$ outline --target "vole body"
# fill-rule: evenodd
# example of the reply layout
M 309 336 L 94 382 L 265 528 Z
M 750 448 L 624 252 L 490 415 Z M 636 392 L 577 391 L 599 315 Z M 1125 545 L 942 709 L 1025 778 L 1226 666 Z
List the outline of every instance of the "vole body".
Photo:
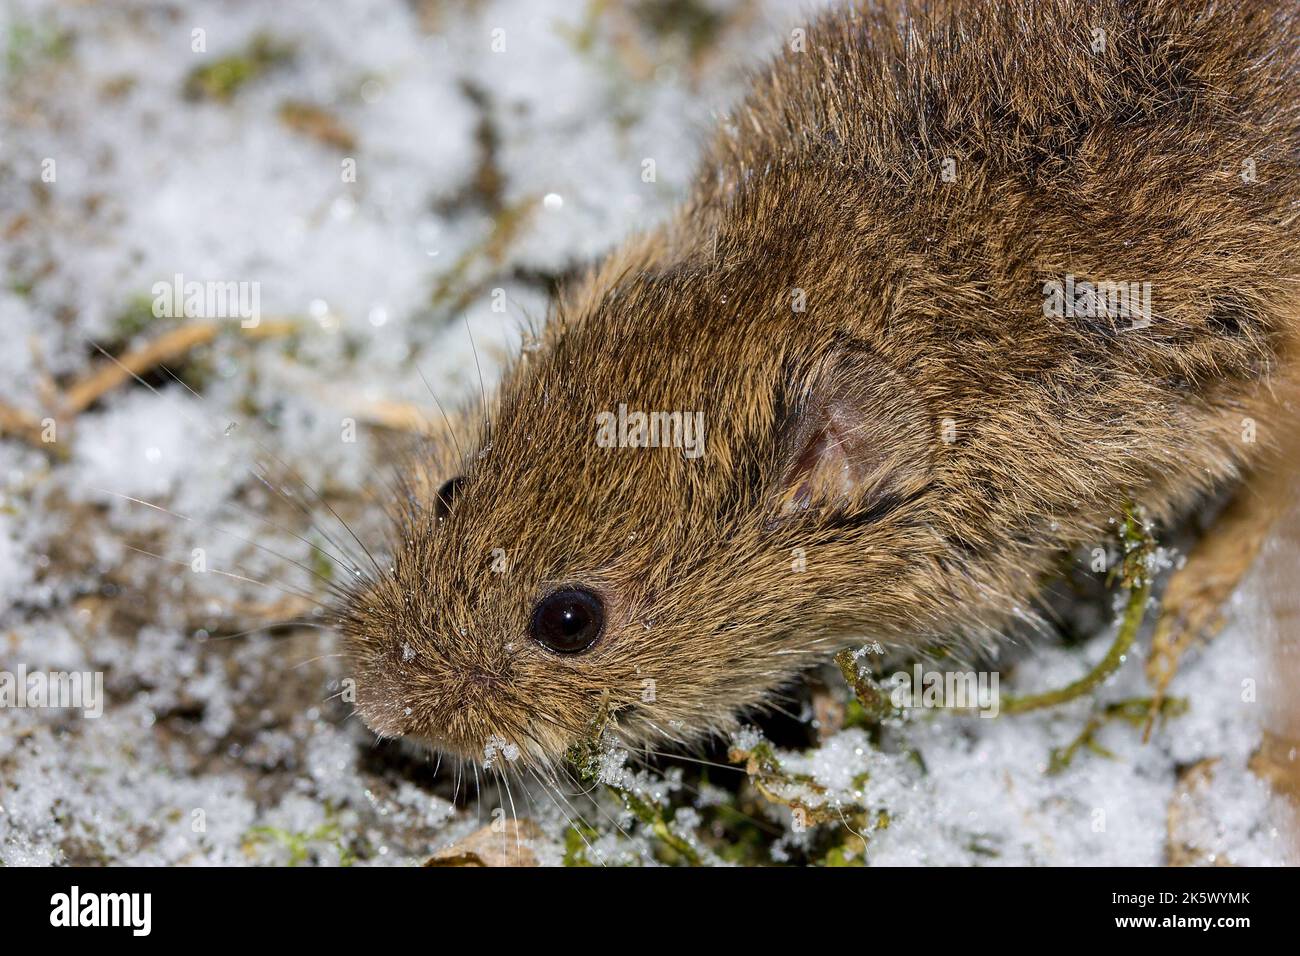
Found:
M 503 741 L 537 763 L 557 759 L 602 712 L 626 741 L 691 740 L 734 726 L 737 716 L 837 647 L 873 638 L 895 646 L 995 636 L 1030 606 L 1041 575 L 1063 548 L 1104 543 L 1108 523 L 1130 500 L 1162 520 L 1238 473 L 1265 447 L 1300 302 L 1300 27 L 1284 3 L 1215 4 L 1046 0 L 1021 9 L 993 0 L 833 11 L 810 26 L 802 50 L 786 50 L 723 126 L 678 217 L 652 234 L 632 240 L 560 301 L 541 339 L 509 368 L 485 428 L 477 412 L 412 475 L 387 576 L 361 584 L 341 612 L 358 678 L 358 711 L 378 734 L 413 737 L 470 758 Z M 691 458 L 675 447 L 604 447 L 598 422 L 621 405 L 632 411 L 703 413 L 703 455 Z M 536 640 L 540 607 L 555 591 L 593 596 L 599 627 L 591 645 L 565 654 Z M 1149 283 L 1149 315 L 1045 308 L 1069 282 Z M 458 476 L 454 497 L 441 503 L 427 490 Z

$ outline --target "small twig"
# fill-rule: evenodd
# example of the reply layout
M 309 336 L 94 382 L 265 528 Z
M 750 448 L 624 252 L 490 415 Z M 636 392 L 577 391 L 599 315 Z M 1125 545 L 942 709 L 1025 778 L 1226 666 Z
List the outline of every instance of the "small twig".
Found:
M 66 389 L 53 403 L 60 417 L 67 419 L 75 418 L 116 387 L 166 362 L 173 361 L 199 346 L 210 343 L 224 330 L 230 327 L 228 323 L 195 322 L 170 330 L 142 346 L 124 353 L 115 360 L 105 360 Z M 61 444 L 44 440 L 42 421 L 32 413 L 0 403 L 0 436 L 17 437 L 41 449 L 63 451 Z M 253 328 L 240 327 L 240 331 L 251 338 L 260 339 L 290 334 L 300 329 L 296 321 L 262 321 Z
M 444 430 L 437 421 L 436 411 L 412 403 L 386 400 L 374 400 L 363 405 L 358 414 L 358 418 L 372 425 L 391 430 L 426 435 L 437 433 Z
M 529 196 L 500 210 L 494 218 L 490 232 L 483 240 L 466 250 L 438 280 L 430 298 L 431 305 L 436 308 L 446 307 L 447 314 L 458 314 L 485 285 L 486 280 L 470 281 L 469 276 L 481 259 L 493 266 L 501 264 L 511 246 L 534 216 L 538 203 L 537 197 Z
M 64 414 L 74 416 L 83 411 L 115 387 L 166 362 L 176 359 L 198 346 L 210 343 L 224 330 L 230 328 L 229 323 L 209 322 L 195 322 L 170 330 L 137 349 L 130 350 L 113 361 L 104 361 L 98 368 L 65 391 L 60 404 Z M 251 328 L 240 328 L 245 335 L 258 339 L 290 334 L 301 327 L 292 321 L 268 321 Z
M 827 806 L 812 806 L 798 797 L 787 797 L 777 791 L 784 787 L 805 787 L 815 795 L 824 797 L 828 792 L 809 775 L 791 773 L 785 770 L 771 746 L 764 740 L 748 750 L 733 746 L 728 753 L 728 760 L 732 763 L 743 765 L 750 782 L 761 796 L 770 802 L 802 813 L 807 824 L 826 822 L 837 817 L 834 808 Z
M 48 443 L 44 442 L 41 435 L 42 423 L 37 417 L 21 409 L 0 403 L 0 435 L 6 435 L 20 439 L 37 447 L 48 447 Z
M 893 713 L 894 709 L 888 697 L 874 680 L 861 672 L 852 651 L 846 649 L 835 653 L 834 660 L 846 682 L 853 691 L 856 700 L 863 710 L 865 719 L 872 723 L 876 723 Z
M 1148 713 L 1154 702 L 1160 717 L 1166 718 L 1179 716 L 1187 711 L 1187 701 L 1181 698 L 1165 698 L 1157 703 L 1153 698 L 1136 698 L 1114 702 L 1107 705 L 1098 713 L 1089 718 L 1082 731 L 1066 747 L 1056 748 L 1051 751 L 1048 774 L 1059 773 L 1068 768 L 1081 748 L 1110 759 L 1115 756 L 1096 741 L 1095 734 L 1108 722 L 1115 719 L 1121 719 L 1135 726 L 1141 725 L 1146 720 Z
M 680 836 L 672 831 L 659 808 L 640 798 L 628 790 L 610 785 L 606 785 L 610 792 L 621 798 L 625 805 L 645 826 L 649 827 L 657 839 L 683 858 L 689 865 L 700 866 L 702 861 L 697 850 Z
M 786 771 L 769 742 L 761 741 L 750 748 L 732 747 L 727 755 L 730 762 L 744 765 L 750 783 L 760 795 L 770 803 L 788 808 L 806 826 L 839 822 L 848 835 L 844 841 L 828 850 L 822 860 L 822 865 L 833 866 L 855 865 L 853 861 L 859 859 L 865 865 L 870 833 L 888 826 L 889 814 L 882 810 L 873 815 L 865 806 L 851 802 L 841 804 L 832 800 L 832 794 L 811 776 Z M 824 802 L 814 806 L 797 794 L 801 787 Z M 854 789 L 862 789 L 869 775 L 862 773 L 852 781 Z M 781 789 L 794 789 L 796 795 L 782 794 Z

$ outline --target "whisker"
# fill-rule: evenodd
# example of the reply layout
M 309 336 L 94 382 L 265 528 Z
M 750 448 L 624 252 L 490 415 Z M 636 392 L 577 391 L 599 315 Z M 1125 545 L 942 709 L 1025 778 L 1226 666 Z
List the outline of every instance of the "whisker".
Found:
M 522 855 L 522 843 L 519 832 L 518 818 L 507 774 L 502 772 L 499 779 L 504 783 L 512 815 L 515 825 L 515 831 L 517 855 Z
M 219 533 L 225 534 L 252 546 L 280 560 L 291 564 L 324 582 L 331 591 L 341 597 L 344 593 L 336 585 L 323 575 L 311 568 L 295 560 L 253 540 L 210 522 L 177 512 L 151 502 L 132 496 L 97 488 L 100 493 L 110 495 L 149 508 L 178 519 L 211 529 Z
M 356 564 L 350 558 L 342 557 L 330 551 L 324 549 L 316 543 L 292 530 L 284 527 L 234 500 L 227 503 L 242 513 L 246 516 L 263 523 L 272 529 L 295 538 L 314 550 L 317 554 L 334 564 L 340 564 L 345 567 Z M 318 534 L 324 534 L 316 528 Z
M 293 590 L 282 582 L 265 582 L 232 572 L 214 568 L 208 568 L 204 573 L 216 574 L 258 586 L 270 588 L 290 596 L 297 597 L 315 604 L 325 610 L 329 610 L 328 606 L 310 595 Z M 170 558 L 127 544 L 123 544 L 127 549 L 153 558 L 160 561 L 189 568 L 191 563 Z
M 575 825 L 573 818 L 558 801 L 550 786 L 535 770 L 529 770 L 541 786 L 543 791 L 554 804 L 570 829 L 576 832 L 589 851 L 588 859 L 594 858 L 602 867 L 608 865 L 604 860 L 602 855 L 597 853 L 591 843 L 583 832 L 582 827 Z
M 118 367 L 139 384 L 145 387 L 153 394 L 161 398 L 162 394 L 158 389 L 128 367 L 105 349 L 97 342 L 90 339 L 84 340 L 101 354 Z M 181 380 L 169 369 L 164 365 L 159 367 L 175 381 L 201 402 L 204 400 L 187 384 Z M 304 507 L 303 511 L 307 515 L 309 522 L 313 528 L 344 554 L 347 554 L 346 549 L 342 549 L 332 538 L 315 524 L 310 513 Z M 272 458 L 277 457 L 272 453 L 254 436 L 252 439 L 256 445 Z M 182 414 L 190 421 L 202 427 L 202 423 L 194 422 L 193 418 L 187 412 L 182 409 Z M 267 483 L 268 487 L 271 487 L 266 481 L 251 468 L 249 468 L 250 473 Z M 283 494 L 272 487 L 275 492 L 291 502 L 294 500 Z M 302 477 L 295 475 L 304 486 L 310 488 L 301 478 Z M 353 567 L 354 574 L 360 574 L 359 569 Z M 355 565 L 355 561 L 349 558 L 349 562 Z M 287 469 L 290 466 L 284 465 Z M 222 429 L 223 435 L 225 430 Z M 315 493 L 314 489 L 311 490 Z
M 460 447 L 450 420 L 426 376 L 421 368 L 417 365 L 416 370 L 425 385 L 441 416 L 450 438 L 456 450 L 458 459 L 464 464 L 465 460 L 464 454 Z
M 298 669 L 308 665 L 322 660 L 345 657 L 346 655 L 342 653 L 333 653 L 320 655 L 303 661 L 297 664 L 292 665 L 290 669 Z
M 590 795 L 598 784 L 593 784 L 592 791 L 578 791 L 587 796 L 593 808 L 610 823 L 626 838 L 631 839 L 631 835 L 620 825 L 616 819 L 608 814 L 600 804 L 598 799 Z M 579 781 L 573 780 L 574 783 L 581 786 Z M 568 774 L 572 780 L 572 773 Z
M 471 768 L 474 772 L 476 795 L 476 815 L 479 823 L 482 824 L 482 797 L 481 782 L 479 777 L 477 760 L 471 761 Z
M 474 358 L 480 386 L 480 392 L 485 429 L 485 446 L 491 444 L 492 429 L 481 366 L 469 322 L 467 313 L 462 315 Z
M 842 807 L 837 806 L 835 809 L 841 820 L 843 826 L 863 843 L 863 861 L 866 862 L 866 857 L 869 846 L 867 837 L 862 832 L 855 830 L 844 815 Z
M 686 740 L 677 735 L 671 734 L 666 731 L 653 722 L 646 719 L 645 723 L 651 727 L 659 734 L 666 739 L 670 740 L 684 747 L 688 745 Z
M 644 748 L 635 748 L 629 752 L 636 753 L 642 753 L 672 760 L 681 760 L 708 767 L 723 769 L 744 774 L 744 769 L 736 765 L 719 763 L 688 756 L 684 754 L 655 751 Z
M 374 567 L 377 574 L 382 577 L 383 572 L 367 547 L 355 533 L 351 527 L 309 482 L 305 480 L 298 471 L 255 436 L 250 436 L 260 451 L 284 468 L 290 476 L 310 492 L 319 504 L 325 507 L 334 518 L 361 548 Z M 161 369 L 183 388 L 201 402 L 203 397 L 183 381 L 165 365 L 159 365 Z M 313 527 L 343 554 L 349 553 L 322 530 L 313 524 Z M 360 569 L 354 566 L 353 574 L 360 575 Z M 94 346 L 104 354 L 109 354 L 97 345 Z M 149 385 L 137 376 L 134 376 L 143 384 Z M 157 390 L 148 385 L 157 395 Z
M 728 812 L 742 817 L 757 827 L 774 836 L 780 836 L 784 831 L 768 822 L 748 814 L 731 804 L 726 805 Z M 703 796 L 702 791 L 681 779 L 677 785 L 698 797 Z M 726 765 L 715 764 L 712 766 L 728 766 L 728 769 L 744 771 L 740 768 Z M 654 769 L 651 765 L 642 760 L 642 766 L 650 770 Z M 632 756 L 640 758 L 640 751 L 632 751 Z
M 246 469 L 250 475 L 263 485 L 273 494 L 292 505 L 307 518 L 309 527 L 333 546 L 340 556 L 333 559 L 338 561 L 355 577 L 361 577 L 363 572 L 353 554 L 345 548 L 331 535 L 317 524 L 310 509 L 294 496 L 287 493 L 271 481 L 269 473 L 265 474 L 256 469 L 265 467 L 260 463 L 255 467 L 247 465 Z
M 213 641 L 234 640 L 277 628 L 313 628 L 325 631 L 334 631 L 333 627 L 296 618 L 277 621 L 230 634 L 209 635 L 208 639 Z

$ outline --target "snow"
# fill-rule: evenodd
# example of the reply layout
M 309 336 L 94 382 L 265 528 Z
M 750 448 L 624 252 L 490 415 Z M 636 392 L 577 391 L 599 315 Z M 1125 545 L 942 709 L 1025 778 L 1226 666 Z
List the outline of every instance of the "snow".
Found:
M 251 2 L 124 0 L 111 6 L 11 0 L 0 13 L 9 51 L 0 100 L 0 176 L 0 221 L 7 280 L 0 292 L 0 403 L 44 414 L 53 385 L 77 379 L 100 360 L 96 343 L 119 352 L 156 332 L 128 321 L 156 283 L 184 279 L 257 283 L 262 321 L 299 320 L 301 335 L 257 340 L 226 330 L 191 368 L 175 368 L 193 392 L 164 375 L 117 387 L 72 422 L 59 422 L 59 455 L 0 441 L 0 668 L 103 671 L 108 699 L 103 717 L 78 720 L 65 711 L 0 709 L 0 864 L 414 864 L 485 825 L 498 806 L 536 820 L 548 837 L 534 846 L 543 863 L 561 863 L 569 818 L 584 815 L 589 862 L 655 864 L 654 840 L 612 794 L 593 802 L 573 780 L 549 789 L 512 778 L 506 800 L 491 783 L 468 800 L 469 771 L 368 734 L 340 699 L 339 643 L 327 629 L 263 626 L 301 617 L 321 548 L 341 575 L 356 546 L 314 497 L 324 494 L 367 541 L 382 520 L 367 497 L 387 462 L 362 412 L 376 401 L 428 404 L 426 377 L 444 405 L 478 392 L 471 335 L 489 388 L 527 321 L 545 316 L 548 283 L 667 214 L 689 181 L 704 131 L 741 88 L 743 69 L 763 56 L 798 16 L 782 1 L 706 0 L 720 21 L 707 56 L 692 57 L 681 34 L 659 36 L 616 4 L 599 19 L 569 0 Z M 1144 745 L 1129 724 L 1109 723 L 1097 735 L 1114 759 L 1083 752 L 1063 774 L 1046 774 L 1048 754 L 1081 730 L 1087 705 L 989 720 L 919 710 L 890 726 L 883 750 L 851 728 L 808 753 L 779 752 L 786 768 L 812 775 L 832 802 L 889 809 L 890 825 L 869 838 L 872 863 L 1154 864 L 1163 861 L 1168 808 L 1184 767 L 1217 757 L 1207 782 L 1185 795 L 1198 848 L 1241 864 L 1282 862 L 1281 808 L 1245 763 L 1259 741 L 1258 717 L 1239 687 L 1267 666 L 1241 620 L 1183 666 L 1172 691 L 1193 704 Z M 712 863 L 722 862 L 696 838 L 709 813 L 735 796 L 712 782 L 647 768 L 613 748 L 599 754 L 598 780 L 673 811 L 670 828 Z M 255 78 L 227 102 L 185 100 L 182 89 L 194 68 L 248 48 L 259 34 L 293 48 L 292 59 Z M 1005 692 L 1060 685 L 1104 654 L 1108 633 L 1077 649 L 1042 644 L 1022 653 Z M 290 128 L 278 115 L 287 99 L 322 105 L 355 142 L 344 150 Z M 498 262 L 480 254 L 503 210 L 523 223 Z M 770 810 L 785 836 L 772 852 L 779 858 L 810 844 L 811 833 L 789 831 L 790 813 Z M 1130 661 L 1103 699 L 1144 693 L 1137 660 Z M 497 192 L 481 188 L 485 124 L 492 129 Z M 520 754 L 495 740 L 483 757 L 508 770 Z M 447 281 L 465 296 L 458 312 L 432 301 Z M 198 548 L 210 572 L 189 573 Z

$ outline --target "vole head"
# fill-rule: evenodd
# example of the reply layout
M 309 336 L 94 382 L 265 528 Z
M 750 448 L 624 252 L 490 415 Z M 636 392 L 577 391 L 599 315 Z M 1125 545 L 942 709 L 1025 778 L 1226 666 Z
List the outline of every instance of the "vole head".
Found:
M 911 625 L 899 612 L 926 537 L 919 515 L 928 475 L 932 427 L 904 377 L 868 348 L 792 311 L 788 296 L 752 279 L 740 282 L 719 271 L 678 272 L 634 278 L 590 304 L 586 315 L 555 318 L 544 341 L 509 370 L 486 429 L 475 427 L 438 442 L 424 476 L 410 483 L 387 576 L 359 589 L 343 613 L 356 668 L 358 712 L 378 734 L 421 738 L 441 750 L 480 759 L 489 747 L 543 762 L 555 760 L 602 719 L 626 741 L 684 741 L 733 726 L 738 711 L 762 703 L 771 690 L 829 651 L 832 629 L 868 625 L 879 634 Z

